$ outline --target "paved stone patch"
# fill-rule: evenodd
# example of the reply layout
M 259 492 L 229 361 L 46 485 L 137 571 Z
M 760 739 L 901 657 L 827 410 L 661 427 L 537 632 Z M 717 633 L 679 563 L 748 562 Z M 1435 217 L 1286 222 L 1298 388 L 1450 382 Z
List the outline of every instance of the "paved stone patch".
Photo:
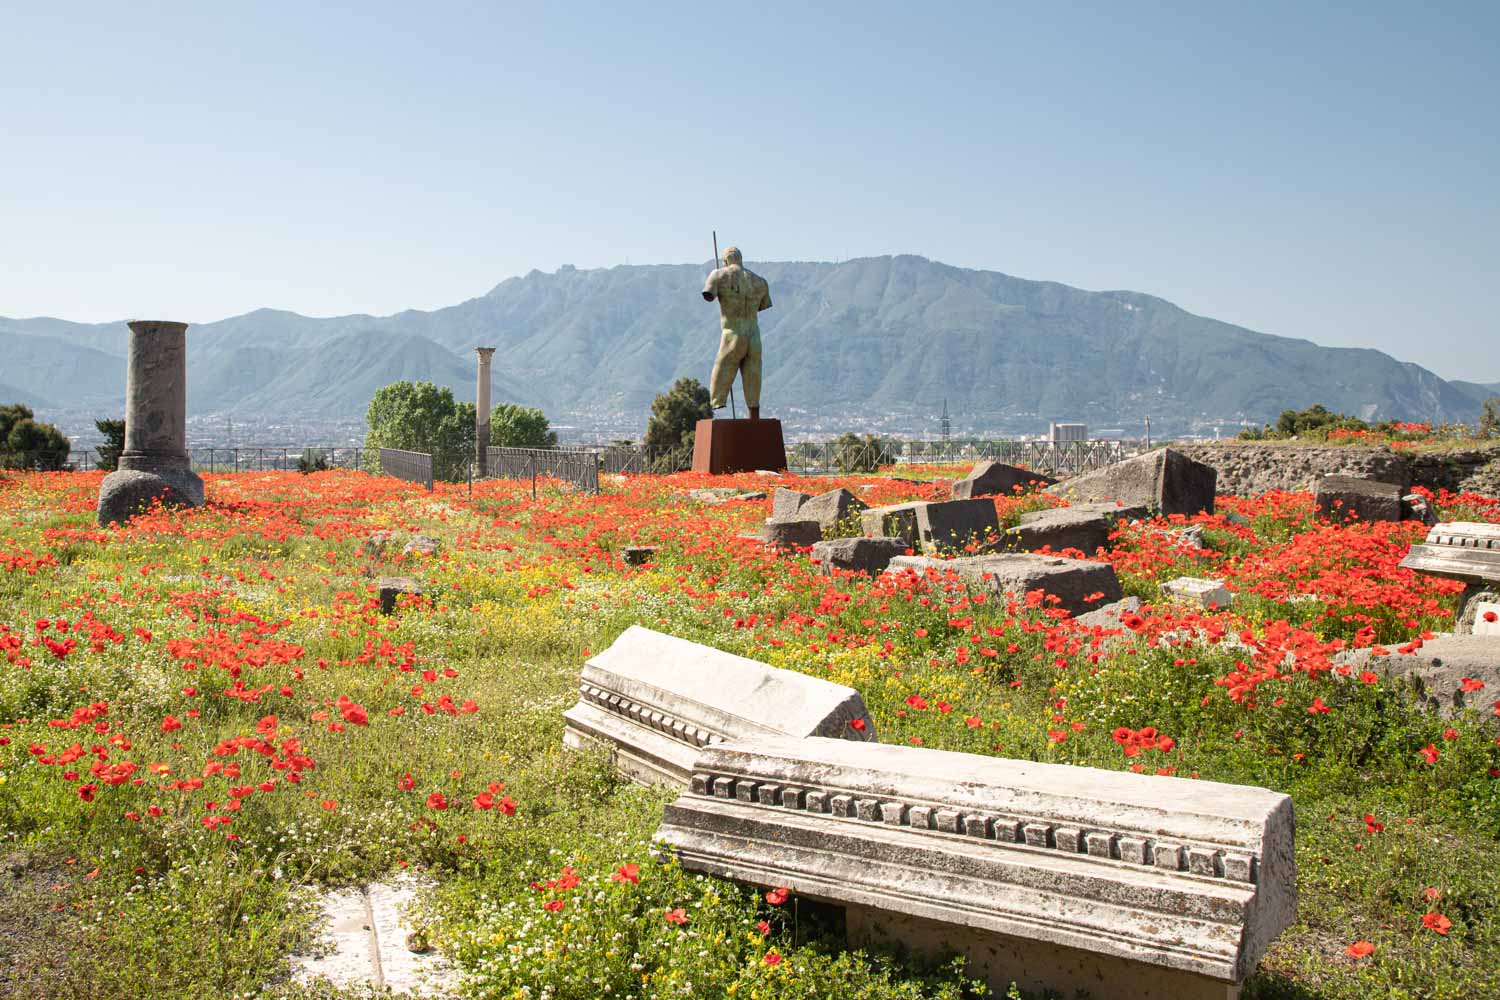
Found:
M 322 977 L 344 987 L 371 986 L 433 999 L 452 995 L 460 984 L 460 976 L 453 964 L 434 948 L 417 953 L 408 949 L 409 936 L 420 930 L 403 917 L 403 910 L 414 902 L 423 883 L 405 874 L 387 882 L 331 893 L 323 901 L 325 951 L 321 954 L 293 956 L 298 978 L 304 981 Z

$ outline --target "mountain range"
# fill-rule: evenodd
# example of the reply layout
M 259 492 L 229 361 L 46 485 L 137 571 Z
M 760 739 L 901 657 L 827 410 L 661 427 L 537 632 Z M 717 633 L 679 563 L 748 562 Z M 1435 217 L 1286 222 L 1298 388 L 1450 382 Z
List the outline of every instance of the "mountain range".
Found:
M 1090 291 L 902 255 L 843 261 L 751 263 L 770 283 L 775 307 L 762 315 L 765 362 L 764 410 L 798 429 L 931 432 L 933 415 L 946 403 L 957 429 L 1013 433 L 1041 432 L 1052 419 L 1135 429 L 1149 416 L 1155 433 L 1183 433 L 1274 420 L 1281 410 L 1317 403 L 1372 419 L 1473 420 L 1484 398 L 1500 393 L 1500 385 L 1451 381 L 1375 350 L 1323 347 L 1306 340 L 1268 335 L 1186 312 L 1166 300 L 1133 291 Z M 315 318 L 269 308 L 189 328 L 189 415 L 276 415 L 284 421 L 361 418 L 374 390 L 397 379 L 426 379 L 452 388 L 461 400 L 473 398 L 475 346 L 494 346 L 494 398 L 542 407 L 556 422 L 587 431 L 643 428 L 651 399 L 683 375 L 706 381 L 718 341 L 717 309 L 700 298 L 706 263 L 540 271 L 503 281 L 484 295 L 437 311 Z M 40 412 L 121 413 L 127 333 L 123 323 L 78 324 L 56 319 L 0 319 L 0 402 L 23 401 Z

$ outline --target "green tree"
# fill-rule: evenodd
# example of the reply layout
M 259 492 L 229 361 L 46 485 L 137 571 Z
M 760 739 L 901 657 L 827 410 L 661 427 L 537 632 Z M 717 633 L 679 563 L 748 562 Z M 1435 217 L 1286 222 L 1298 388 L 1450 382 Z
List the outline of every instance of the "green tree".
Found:
M 550 427 L 548 419 L 540 409 L 530 408 L 513 403 L 500 403 L 494 406 L 491 416 L 491 445 L 495 447 L 511 447 L 545 449 L 555 448 L 558 442 L 557 435 Z
M 119 458 L 124 449 L 125 431 L 125 423 L 123 419 L 106 419 L 95 419 L 95 427 L 104 437 L 104 443 L 97 447 L 97 468 L 107 471 L 117 471 Z
M 365 444 L 370 467 L 378 469 L 380 448 L 391 448 L 432 454 L 434 479 L 457 481 L 464 479 L 475 444 L 474 404 L 456 402 L 450 389 L 441 388 L 430 382 L 400 381 L 383 387 L 374 394 L 367 409 L 368 430 Z
M 1500 436 L 1500 396 L 1487 398 L 1483 403 L 1478 427 L 1479 435 L 1486 438 Z
M 1266 435 L 1280 438 L 1301 437 L 1326 437 L 1328 432 L 1337 429 L 1359 430 L 1368 428 L 1368 424 L 1359 418 L 1331 411 L 1321 404 L 1315 404 L 1300 411 L 1286 410 L 1279 417 L 1273 434 Z
M 690 468 L 695 428 L 698 420 L 711 418 L 713 413 L 708 390 L 695 378 L 680 378 L 669 391 L 656 397 L 652 404 L 650 417 L 643 441 L 652 472 L 665 473 Z
M 874 435 L 860 436 L 851 432 L 846 432 L 834 441 L 830 448 L 830 463 L 844 473 L 870 473 L 894 461 L 892 450 L 886 442 Z
M 20 403 L 0 407 L 0 467 L 24 470 L 57 471 L 65 467 L 71 447 L 69 440 L 53 425 L 36 422 L 30 408 Z

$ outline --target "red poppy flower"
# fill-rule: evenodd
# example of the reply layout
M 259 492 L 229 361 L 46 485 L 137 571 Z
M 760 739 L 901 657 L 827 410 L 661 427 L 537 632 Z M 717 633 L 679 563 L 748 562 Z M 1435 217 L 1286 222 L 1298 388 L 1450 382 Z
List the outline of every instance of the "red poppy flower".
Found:
M 449 803 L 440 792 L 434 792 L 428 796 L 426 803 L 429 808 L 435 810 L 444 810 L 449 807 Z
M 1424 926 L 1440 935 L 1446 935 L 1453 924 L 1449 919 L 1438 913 L 1430 912 L 1421 917 Z
M 755 925 L 757 930 L 764 936 L 768 935 L 770 932 L 770 926 L 768 922 L 764 920 L 761 920 Z
M 473 805 L 476 809 L 485 810 L 490 810 L 494 808 L 496 804 L 495 796 L 491 793 L 487 791 L 480 793 L 473 798 Z
M 639 865 L 635 863 L 628 863 L 619 867 L 611 876 L 611 881 L 622 882 L 628 882 L 634 884 L 639 884 Z
M 1461 690 L 1466 693 L 1472 693 L 1482 689 L 1486 686 L 1482 681 L 1472 678 L 1464 677 L 1461 681 Z
M 415 784 L 414 780 L 409 771 L 397 779 L 397 788 L 404 791 L 409 791 L 413 789 Z
M 680 908 L 666 910 L 664 917 L 666 922 L 680 925 L 684 925 L 688 923 L 689 919 L 684 909 Z
M 172 732 L 181 729 L 181 722 L 175 717 L 171 715 L 166 715 L 160 725 L 160 731 L 165 732 Z
M 764 958 L 765 964 L 773 966 L 779 965 L 784 958 L 777 951 L 772 950 L 767 952 Z
M 1419 751 L 1428 764 L 1435 764 L 1439 757 L 1439 752 L 1430 742 L 1426 746 Z
M 559 912 L 563 910 L 565 905 L 565 901 L 560 899 L 555 899 L 544 903 L 542 908 L 547 911 L 554 912 Z
M 854 719 L 849 722 L 849 726 L 856 731 L 863 732 L 866 728 L 866 722 L 862 719 Z
M 780 906 L 785 902 L 789 894 L 789 889 L 785 887 L 776 887 L 764 894 L 767 902 L 774 906 Z
M 1363 940 L 1359 940 L 1350 945 L 1346 950 L 1346 954 L 1356 959 L 1360 959 L 1372 954 L 1376 947 L 1370 942 Z

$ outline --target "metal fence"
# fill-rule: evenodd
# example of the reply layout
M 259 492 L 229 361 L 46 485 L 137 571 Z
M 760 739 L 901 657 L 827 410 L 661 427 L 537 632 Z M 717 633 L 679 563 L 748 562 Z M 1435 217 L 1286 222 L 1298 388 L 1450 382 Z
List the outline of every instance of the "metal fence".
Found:
M 553 449 L 536 449 L 505 447 L 493 447 L 486 450 L 487 477 L 520 480 L 531 479 L 534 497 L 538 480 L 543 477 L 555 479 L 570 483 L 582 491 L 593 494 L 599 492 L 599 475 L 605 452 L 600 450 L 567 448 Z
M 428 491 L 433 491 L 433 460 L 430 454 L 393 449 L 381 448 L 379 452 L 381 473 L 407 481 L 424 485 Z
M 357 447 L 308 446 L 302 447 L 250 446 L 246 447 L 197 447 L 188 449 L 193 466 L 198 471 L 217 473 L 256 471 L 317 471 L 330 468 L 360 469 L 364 449 Z
M 1114 464 L 1140 451 L 1133 441 L 1079 441 L 1055 443 L 1040 441 L 985 440 L 911 441 L 867 437 L 795 442 L 787 447 L 788 471 L 807 476 L 844 474 L 920 465 L 969 465 L 983 461 L 998 461 L 1060 476 L 1072 476 Z M 641 447 L 613 445 L 592 450 L 601 472 L 631 474 L 673 472 L 689 467 L 692 449 L 682 448 L 666 451 L 649 451 Z

